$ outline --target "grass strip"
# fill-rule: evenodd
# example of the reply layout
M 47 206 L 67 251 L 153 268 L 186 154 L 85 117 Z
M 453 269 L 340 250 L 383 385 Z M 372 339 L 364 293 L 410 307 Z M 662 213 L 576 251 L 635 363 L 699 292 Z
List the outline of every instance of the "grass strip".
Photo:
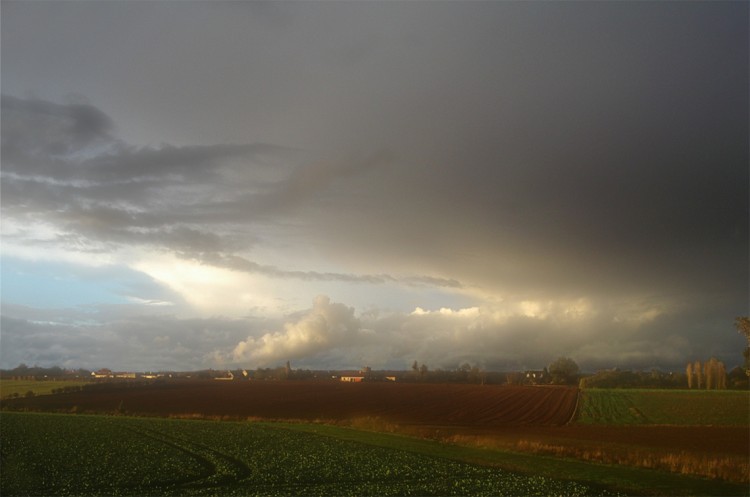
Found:
M 9 398 L 14 395 L 20 396 L 24 396 L 30 391 L 37 395 L 44 395 L 51 394 L 53 390 L 62 389 L 66 387 L 78 387 L 89 384 L 89 381 L 61 380 L 60 381 L 46 380 L 14 380 L 2 379 L 0 382 L 0 398 Z
M 309 433 L 376 446 L 411 452 L 432 457 L 443 458 L 475 464 L 492 466 L 518 473 L 543 476 L 555 479 L 576 481 L 594 487 L 611 489 L 633 495 L 716 496 L 731 496 L 750 495 L 750 489 L 744 485 L 646 469 L 590 463 L 577 460 L 492 449 L 475 448 L 400 435 L 358 430 L 344 427 L 320 424 L 275 422 L 261 424 L 275 428 Z

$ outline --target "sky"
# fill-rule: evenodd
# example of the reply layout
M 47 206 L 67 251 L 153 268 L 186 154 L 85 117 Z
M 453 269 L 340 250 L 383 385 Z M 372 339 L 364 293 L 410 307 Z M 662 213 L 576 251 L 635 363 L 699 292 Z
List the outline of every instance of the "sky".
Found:
M 409 368 L 414 360 L 431 368 L 453 369 L 466 362 L 490 370 L 541 368 L 561 356 L 571 357 L 586 371 L 609 368 L 681 370 L 686 362 L 717 357 L 730 368 L 742 362 L 743 337 L 734 331 L 733 318 L 748 314 L 748 4 L 744 2 L 411 2 L 3 1 L 1 7 L 1 278 L 0 368 L 34 365 L 147 371 L 274 367 L 290 361 L 293 368 Z

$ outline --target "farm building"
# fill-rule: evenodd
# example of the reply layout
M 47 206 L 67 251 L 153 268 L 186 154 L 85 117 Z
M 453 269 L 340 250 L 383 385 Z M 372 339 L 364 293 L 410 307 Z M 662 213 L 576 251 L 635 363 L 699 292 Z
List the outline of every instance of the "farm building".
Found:
M 95 379 L 108 379 L 112 378 L 125 379 L 133 379 L 137 378 L 137 374 L 133 372 L 113 372 L 107 368 L 103 368 L 91 373 L 91 377 Z
M 214 376 L 214 380 L 234 380 L 234 375 L 231 371 L 227 371 L 226 373 L 221 376 L 215 377 Z
M 524 373 L 526 383 L 535 384 L 549 383 L 549 374 L 546 369 L 543 370 L 529 370 Z
M 114 376 L 112 371 L 111 370 L 106 368 L 103 368 L 91 373 L 91 377 L 99 379 L 106 378 L 113 378 Z
M 364 376 L 341 376 L 339 381 L 346 382 L 363 382 L 365 378 Z

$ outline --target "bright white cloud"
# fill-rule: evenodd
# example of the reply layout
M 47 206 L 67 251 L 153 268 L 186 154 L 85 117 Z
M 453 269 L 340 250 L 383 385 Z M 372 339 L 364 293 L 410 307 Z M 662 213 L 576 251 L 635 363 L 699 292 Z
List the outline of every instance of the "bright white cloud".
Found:
M 333 348 L 354 346 L 361 341 L 362 333 L 360 321 L 354 316 L 354 309 L 339 303 L 331 303 L 327 296 L 317 296 L 314 301 L 312 309 L 293 321 L 285 323 L 283 331 L 267 333 L 258 338 L 251 337 L 237 344 L 232 353 L 232 357 L 235 362 L 247 361 L 265 365 L 287 359 L 309 358 Z
M 455 310 L 450 308 L 443 307 L 436 311 L 425 310 L 420 307 L 416 307 L 414 311 L 410 314 L 417 316 L 424 316 L 436 313 L 443 316 L 466 317 L 477 317 L 480 313 L 479 307 L 464 308 Z

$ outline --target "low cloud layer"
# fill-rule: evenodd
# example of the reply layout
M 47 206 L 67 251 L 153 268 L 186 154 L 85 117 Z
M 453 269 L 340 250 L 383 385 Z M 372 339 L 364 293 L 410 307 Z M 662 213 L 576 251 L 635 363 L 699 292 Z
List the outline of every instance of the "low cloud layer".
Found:
M 365 366 L 407 368 L 415 359 L 434 368 L 452 369 L 466 362 L 497 370 L 508 370 L 543 367 L 559 356 L 572 356 L 587 370 L 610 367 L 679 368 L 684 357 L 699 357 L 703 352 L 700 336 L 709 330 L 689 325 L 692 319 L 704 311 L 646 302 L 631 302 L 629 306 L 607 307 L 605 302 L 580 299 L 564 302 L 509 302 L 502 305 L 458 309 L 444 308 L 429 310 L 418 308 L 408 313 L 358 312 L 342 303 L 333 303 L 327 296 L 318 296 L 310 310 L 288 318 L 282 328 L 240 341 L 227 357 L 228 362 L 255 365 L 278 365 L 287 360 L 319 368 L 332 361 L 351 367 Z M 711 350 L 730 365 L 739 361 L 735 356 L 741 341 L 739 336 L 734 342 Z
M 98 308 L 78 310 L 44 309 L 4 305 L 2 311 L 2 349 L 0 359 L 4 367 L 14 367 L 21 363 L 74 368 L 83 367 L 93 369 L 104 367 L 120 370 L 179 370 L 221 367 L 211 354 L 211 350 L 220 349 L 243 335 L 253 321 L 221 318 L 178 318 L 168 310 L 153 308 L 149 311 L 138 305 L 103 306 Z
M 106 306 L 86 311 L 45 310 L 14 306 L 3 307 L 3 349 L 0 355 L 4 364 L 57 364 L 69 367 L 162 370 L 275 367 L 290 361 L 294 367 L 318 369 L 363 367 L 408 369 L 414 360 L 433 368 L 453 369 L 466 362 L 493 370 L 512 370 L 543 367 L 560 356 L 571 356 L 587 371 L 610 367 L 680 369 L 686 357 L 704 357 L 703 336 L 712 331 L 693 322 L 704 310 L 654 306 L 649 302 L 632 303 L 631 308 L 605 308 L 601 302 L 581 300 L 560 303 L 523 301 L 492 307 L 421 309 L 405 312 L 363 311 L 321 295 L 315 298 L 311 308 L 277 319 L 254 317 L 238 318 L 179 318 L 163 307 L 155 306 L 147 313 L 138 305 Z M 739 363 L 742 336 L 713 346 L 711 353 L 731 366 Z

